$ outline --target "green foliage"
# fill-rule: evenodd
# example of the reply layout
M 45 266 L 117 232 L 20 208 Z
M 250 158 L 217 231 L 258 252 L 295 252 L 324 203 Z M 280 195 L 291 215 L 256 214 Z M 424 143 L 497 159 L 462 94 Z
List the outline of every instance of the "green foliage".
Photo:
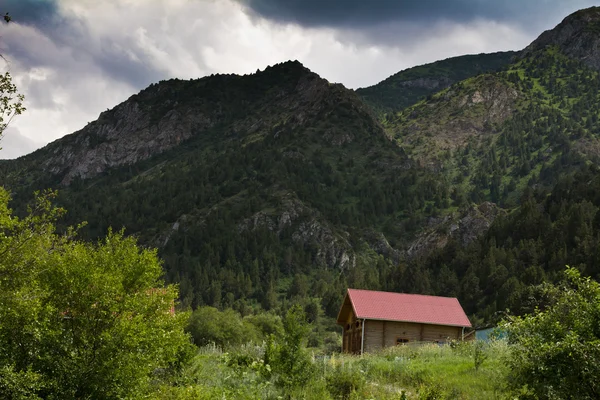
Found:
M 488 357 L 484 350 L 485 346 L 485 343 L 481 341 L 476 341 L 473 346 L 473 359 L 474 363 L 475 371 L 478 371 L 481 366 L 485 361 Z
M 358 392 L 364 388 L 366 380 L 362 371 L 352 365 L 347 366 L 337 366 L 326 378 L 327 389 L 335 399 L 349 400 L 352 394 Z
M 265 373 L 266 361 L 263 357 L 270 350 L 259 346 L 243 346 L 224 354 L 214 347 L 202 348 L 190 367 L 184 371 L 177 387 L 162 387 L 163 398 L 186 398 L 183 393 L 209 393 L 217 398 L 266 399 L 286 398 L 311 399 L 387 399 L 400 400 L 425 398 L 434 399 L 508 399 L 505 384 L 506 371 L 504 358 L 508 350 L 506 341 L 491 342 L 486 351 L 489 356 L 488 360 L 477 373 L 473 373 L 472 343 L 466 343 L 459 346 L 442 345 L 406 346 L 388 349 L 380 354 L 367 354 L 360 357 L 345 355 L 317 357 L 308 362 L 314 371 L 303 385 L 294 387 L 278 385 L 279 375 Z M 180 397 L 168 397 L 165 393 L 182 393 Z
M 51 192 L 40 194 L 29 214 L 23 220 L 13 216 L 8 206 L 8 193 L 0 188 L 0 321 L 0 366 L 8 384 L 1 389 L 18 396 L 69 399 L 86 397 L 107 398 L 139 396 L 148 390 L 154 373 L 173 371 L 182 362 L 189 342 L 182 329 L 188 317 L 185 313 L 172 313 L 177 292 L 173 286 L 163 287 L 160 280 L 162 270 L 155 251 L 140 249 L 133 238 L 125 238 L 122 233 L 109 233 L 105 239 L 95 244 L 75 240 L 72 228 L 64 236 L 55 234 L 53 223 L 62 210 L 52 207 L 50 203 L 55 194 Z
M 524 388 L 536 399 L 593 399 L 598 397 L 600 387 L 596 378 L 600 373 L 600 284 L 588 278 L 583 278 L 575 268 L 567 268 L 564 281 L 558 286 L 547 286 L 543 289 L 550 299 L 550 303 L 546 308 L 531 315 L 509 319 L 505 325 L 513 345 L 510 361 L 510 385 L 517 390 Z
M 290 308 L 286 314 L 283 323 L 284 330 L 283 335 L 279 337 L 267 348 L 265 356 L 265 363 L 270 365 L 276 378 L 276 383 L 287 391 L 293 390 L 301 387 L 310 381 L 315 371 L 305 347 L 306 337 L 310 329 L 306 321 L 306 317 L 303 310 L 298 304 Z
M 269 335 L 278 334 L 282 331 L 282 323 L 280 317 L 273 314 L 263 312 L 242 318 L 240 314 L 236 311 L 231 309 L 220 311 L 214 307 L 204 306 L 196 309 L 192 314 L 186 330 L 190 333 L 196 345 L 201 346 L 212 344 L 223 347 L 236 346 L 252 342 L 257 343 L 261 342 L 266 339 Z
M 42 399 L 37 395 L 45 385 L 41 375 L 33 372 L 29 370 L 16 372 L 12 366 L 6 365 L 2 365 L 0 368 L 0 398 L 15 400 L 33 400 Z
M 213 307 L 200 307 L 193 312 L 188 325 L 187 330 L 191 335 L 196 345 L 202 346 L 213 343 L 219 346 L 238 345 L 245 341 L 246 337 L 240 314 L 230 309 L 221 312 Z M 251 333 L 248 339 L 252 338 Z
M 18 115 L 25 111 L 25 107 L 23 106 L 24 96 L 18 93 L 16 86 L 12 81 L 12 77 L 8 71 L 3 74 L 0 74 L 0 137 L 14 116 Z M 8 22 L 10 18 L 7 13 L 4 19 Z

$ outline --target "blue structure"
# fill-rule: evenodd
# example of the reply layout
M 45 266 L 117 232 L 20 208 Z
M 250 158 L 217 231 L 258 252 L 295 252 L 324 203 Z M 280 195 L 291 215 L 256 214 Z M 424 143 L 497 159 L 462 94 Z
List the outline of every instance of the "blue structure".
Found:
M 475 339 L 487 342 L 493 339 L 501 339 L 506 337 L 506 332 L 500 328 L 496 327 L 492 327 L 490 328 L 476 330 L 475 335 Z

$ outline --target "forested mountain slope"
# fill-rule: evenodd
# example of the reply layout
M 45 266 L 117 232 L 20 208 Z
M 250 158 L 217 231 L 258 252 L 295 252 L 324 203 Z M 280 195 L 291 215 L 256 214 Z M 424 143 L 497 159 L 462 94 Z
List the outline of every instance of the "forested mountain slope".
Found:
M 138 236 L 144 245 L 159 247 L 168 280 L 179 283 L 184 307 L 204 304 L 235 308 L 247 314 L 253 306 L 279 310 L 296 301 L 335 316 L 346 286 L 457 296 L 476 322 L 492 320 L 507 307 L 518 313 L 533 307 L 531 285 L 551 279 L 568 262 L 598 278 L 599 198 L 596 188 L 600 142 L 600 76 L 594 59 L 600 40 L 598 8 L 590 8 L 568 17 L 554 30 L 545 33 L 517 57 L 504 53 L 446 60 L 424 70 L 404 71 L 375 87 L 394 87 L 393 97 L 380 97 L 386 114 L 378 113 L 360 98 L 367 92 L 357 93 L 325 81 L 296 62 L 286 62 L 249 76 L 219 75 L 190 81 L 172 80 L 155 84 L 101 115 L 98 120 L 28 156 L 0 164 L 0 183 L 12 189 L 15 207 L 23 209 L 34 190 L 52 186 L 60 190 L 58 202 L 69 211 L 65 225 L 88 220 L 80 235 L 91 240 L 104 234 L 110 226 Z M 459 80 L 419 101 L 413 87 L 397 93 L 398 82 L 438 76 Z
M 421 99 L 448 87 L 452 84 L 483 73 L 498 71 L 505 68 L 515 56 L 516 52 L 499 52 L 488 54 L 468 55 L 450 58 L 432 63 L 414 67 L 398 72 L 379 83 L 369 87 L 357 89 L 357 94 L 368 104 L 374 108 L 377 112 L 382 114 L 399 111 L 416 103 Z
M 423 274 L 455 283 L 445 289 L 445 294 L 458 294 L 468 310 L 477 310 L 486 320 L 507 308 L 517 312 L 532 308 L 530 286 L 554 279 L 565 264 L 575 264 L 589 275 L 600 277 L 594 249 L 598 247 L 599 230 L 594 221 L 599 205 L 595 191 L 595 176 L 598 171 L 600 84 L 598 69 L 590 61 L 600 41 L 600 34 L 590 34 L 593 25 L 600 19 L 597 7 L 568 16 L 554 31 L 546 32 L 503 71 L 467 79 L 384 120 L 386 127 L 412 160 L 427 169 L 437 171 L 449 189 L 452 204 L 459 208 L 488 201 L 504 209 L 482 240 L 465 243 L 454 233 L 461 224 L 451 214 L 439 219 L 439 224 L 421 234 L 416 243 L 426 247 L 415 253 L 421 257 L 411 263 L 421 266 Z M 581 49 L 575 53 L 562 50 L 567 42 L 589 47 L 589 54 Z M 458 279 L 442 277 L 456 273 Z
M 233 306 L 233 302 L 248 298 L 269 308 L 278 304 L 278 296 L 288 283 L 281 279 L 302 274 L 318 277 L 321 283 L 315 296 L 330 298 L 332 313 L 345 283 L 336 280 L 341 270 L 368 269 L 377 261 L 373 248 L 397 262 L 399 255 L 387 242 L 381 231 L 400 231 L 394 218 L 418 198 L 430 198 L 435 190 L 427 184 L 427 174 L 410 167 L 410 161 L 352 91 L 328 83 L 296 62 L 287 62 L 250 76 L 213 76 L 194 81 L 166 81 L 152 86 L 109 111 L 81 131 L 53 143 L 28 157 L 2 164 L 3 183 L 13 189 L 16 202 L 23 205 L 34 188 L 60 187 L 59 203 L 69 211 L 66 223 L 89 221 L 80 233 L 91 240 L 104 234 L 110 226 L 138 236 L 143 244 L 160 247 L 169 280 L 180 282 L 184 305 L 210 304 Z M 292 285 L 291 290 L 307 290 Z

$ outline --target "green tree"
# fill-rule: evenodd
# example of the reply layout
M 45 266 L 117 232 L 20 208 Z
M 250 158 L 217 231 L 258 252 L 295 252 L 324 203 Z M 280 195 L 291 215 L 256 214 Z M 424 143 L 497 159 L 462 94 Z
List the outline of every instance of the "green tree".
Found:
M 546 285 L 544 292 L 552 303 L 544 310 L 524 317 L 511 319 L 504 325 L 509 333 L 509 339 L 513 346 L 510 361 L 510 383 L 514 389 L 527 393 L 530 398 L 543 399 L 596 399 L 600 397 L 600 384 L 597 378 L 600 374 L 600 284 L 592 279 L 581 277 L 579 272 L 573 268 L 567 268 L 563 283 L 557 286 Z
M 14 216 L 8 206 L 9 194 L 0 187 L 0 322 L 0 381 L 17 383 L 5 387 L 0 383 L 0 397 L 12 398 L 14 394 L 25 393 L 22 398 L 72 399 L 79 398 L 94 398 L 98 399 L 138 397 L 150 388 L 152 378 L 159 371 L 172 371 L 182 360 L 191 343 L 183 330 L 189 315 L 173 311 L 178 290 L 173 286 L 164 287 L 160 279 L 162 269 L 155 250 L 141 250 L 133 238 L 125 238 L 122 233 L 109 233 L 105 239 L 93 244 L 75 240 L 75 230 L 70 228 L 64 236 L 55 233 L 54 222 L 64 211 L 50 205 L 55 193 L 47 192 L 39 195 L 28 215 L 21 219 Z
M 277 338 L 275 342 L 267 345 L 267 352 L 265 356 L 265 363 L 270 364 L 273 372 L 276 376 L 276 382 L 280 386 L 288 393 L 306 384 L 313 377 L 314 368 L 306 348 L 306 339 L 311 327 L 306 322 L 306 317 L 301 305 L 294 305 L 288 311 L 283 322 L 284 331 L 283 335 Z
M 25 109 L 22 103 L 24 99 L 24 96 L 18 93 L 16 86 L 12 81 L 12 77 L 8 71 L 3 74 L 0 74 L 0 136 L 1 136 L 13 117 L 22 113 Z
M 248 320 L 242 319 L 241 315 L 235 310 L 229 309 L 222 311 L 210 306 L 204 306 L 197 309 L 193 312 L 187 328 L 197 345 L 201 346 L 213 343 L 221 347 L 238 345 L 249 342 L 257 342 L 263 339 L 258 327 Z
M 18 93 L 16 86 L 13 82 L 10 74 L 7 70 L 4 74 L 0 74 L 0 137 L 14 116 L 18 115 L 25 111 L 25 107 L 23 106 L 24 96 Z M 4 21 L 8 24 L 12 19 L 7 12 L 3 17 Z M 5 58 L 1 55 L 0 53 L 0 58 Z

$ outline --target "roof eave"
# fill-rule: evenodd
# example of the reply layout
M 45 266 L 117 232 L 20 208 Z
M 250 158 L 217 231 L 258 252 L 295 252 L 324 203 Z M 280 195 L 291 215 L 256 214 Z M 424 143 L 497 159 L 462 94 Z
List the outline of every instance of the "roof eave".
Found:
M 340 315 L 342 311 L 344 305 L 346 301 L 346 299 L 348 299 L 352 309 L 352 311 L 354 315 L 357 319 L 361 319 L 361 318 L 357 316 L 357 313 L 354 304 L 350 295 L 350 288 L 348 288 L 341 307 L 336 320 L 336 324 L 339 325 L 343 326 L 345 325 L 345 321 L 340 321 Z
M 356 312 L 355 314 L 357 319 L 367 320 L 380 321 L 404 322 L 411 323 L 424 324 L 444 326 L 460 327 L 464 328 L 468 328 L 472 327 L 472 324 L 467 325 L 461 324 L 450 324 L 446 323 L 418 321 L 410 320 L 387 319 L 383 318 L 374 318 L 356 315 Z

